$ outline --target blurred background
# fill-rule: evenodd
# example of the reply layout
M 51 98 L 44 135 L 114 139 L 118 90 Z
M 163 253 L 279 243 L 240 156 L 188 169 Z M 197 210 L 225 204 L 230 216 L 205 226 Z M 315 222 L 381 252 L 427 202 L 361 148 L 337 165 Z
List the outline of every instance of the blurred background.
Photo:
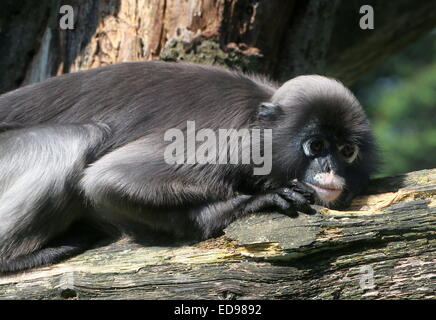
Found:
M 384 161 L 379 176 L 436 167 L 436 0 L 430 0 L 210 0 L 40 0 L 1 0 L 0 5 L 0 93 L 62 74 L 127 61 L 141 61 L 155 59 L 167 61 L 189 61 L 199 63 L 218 64 L 247 72 L 261 73 L 281 83 L 299 74 L 320 73 L 340 79 L 356 94 L 369 114 Z M 360 12 L 363 5 L 370 5 L 373 10 L 373 28 L 362 28 L 361 20 L 371 18 Z
M 436 167 L 436 29 L 427 35 L 395 54 L 354 84 L 351 88 L 369 113 L 378 143 L 381 150 L 384 163 L 380 171 L 379 176 L 396 174 L 410 171 Z

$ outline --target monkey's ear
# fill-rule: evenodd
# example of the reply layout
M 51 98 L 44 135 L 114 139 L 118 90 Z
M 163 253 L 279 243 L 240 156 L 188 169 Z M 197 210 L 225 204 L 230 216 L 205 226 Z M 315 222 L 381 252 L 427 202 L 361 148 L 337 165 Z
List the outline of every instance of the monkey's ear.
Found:
M 263 120 L 273 120 L 277 119 L 277 117 L 283 113 L 282 109 L 280 105 L 268 102 L 264 102 L 259 105 L 257 115 L 258 119 Z

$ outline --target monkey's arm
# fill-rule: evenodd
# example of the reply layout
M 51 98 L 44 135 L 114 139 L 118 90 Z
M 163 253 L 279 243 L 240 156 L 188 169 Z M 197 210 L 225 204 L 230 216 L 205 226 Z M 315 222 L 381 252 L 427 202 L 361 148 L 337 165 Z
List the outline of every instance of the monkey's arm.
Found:
M 225 183 L 219 179 L 211 180 L 209 175 L 204 175 L 203 181 L 198 182 L 205 168 L 200 169 L 195 167 L 172 170 L 162 160 L 163 152 L 154 147 L 148 138 L 141 141 L 133 142 L 106 155 L 94 163 L 86 170 L 80 185 L 86 197 L 91 200 L 105 218 L 109 217 L 115 220 L 115 224 L 123 223 L 129 220 L 147 225 L 162 231 L 181 236 L 195 232 L 200 233 L 201 238 L 206 238 L 220 230 L 236 218 L 269 208 L 278 209 L 287 213 L 294 213 L 298 210 L 307 212 L 309 204 L 313 202 L 313 190 L 298 183 L 290 183 L 288 187 L 253 195 L 237 195 L 233 190 L 233 186 Z
M 250 214 L 267 210 L 277 210 L 288 215 L 294 215 L 299 211 L 308 213 L 312 211 L 309 204 L 313 204 L 313 191 L 301 184 L 295 183 L 290 186 L 255 195 L 234 195 L 224 200 L 199 201 L 199 199 L 213 198 L 206 191 L 192 186 L 182 190 L 174 184 L 163 185 L 159 186 L 155 184 L 146 188 L 132 189 L 132 185 L 127 189 L 119 189 L 117 185 L 105 185 L 106 190 L 112 190 L 105 195 L 99 195 L 94 202 L 95 207 L 105 219 L 113 219 L 112 224 L 127 225 L 131 223 L 139 223 L 157 230 L 166 232 L 175 237 L 206 239 L 216 234 L 236 219 Z M 95 190 L 89 184 L 85 194 L 96 197 L 92 193 L 102 191 L 98 186 Z M 157 202 L 151 201 L 150 193 L 160 198 Z M 167 202 L 166 208 L 162 209 L 162 198 Z M 159 194 L 162 190 L 166 190 L 164 194 Z M 156 191 L 152 191 L 155 186 Z M 126 200 L 131 198 L 131 202 Z
M 289 186 L 281 188 L 265 193 L 254 195 L 240 195 L 225 201 L 218 201 L 205 206 L 200 206 L 189 211 L 190 219 L 194 221 L 200 230 L 202 238 L 207 238 L 215 234 L 220 231 L 236 219 L 244 216 L 250 214 L 267 210 L 278 210 L 284 214 L 295 215 L 299 210 L 308 213 L 313 212 L 309 205 L 314 203 L 314 194 L 312 190 L 303 184 L 296 182 L 292 182 Z

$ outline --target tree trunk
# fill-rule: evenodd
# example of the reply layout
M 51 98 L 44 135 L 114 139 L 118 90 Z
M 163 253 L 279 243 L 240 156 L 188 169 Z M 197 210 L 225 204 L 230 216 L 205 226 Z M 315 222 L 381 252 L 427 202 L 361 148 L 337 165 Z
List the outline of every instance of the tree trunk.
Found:
M 28 0 L 4 0 L 1 5 L 0 18 L 0 93 L 56 75 L 120 62 L 159 59 L 169 61 L 182 60 L 203 63 L 216 63 L 246 71 L 253 71 L 266 74 L 277 80 L 283 81 L 301 73 L 321 73 L 336 77 L 349 84 L 390 55 L 435 27 L 436 2 L 432 0 L 398 0 L 394 1 L 372 0 L 347 1 L 343 0 L 263 0 L 259 1 L 245 0 L 104 0 L 45 0 L 36 2 Z M 363 5 L 372 5 L 375 12 L 375 30 L 361 30 L 359 26 L 359 8 Z M 61 5 L 71 5 L 74 9 L 75 21 L 74 30 L 62 30 L 59 26 Z
M 274 213 L 252 216 L 235 222 L 226 229 L 223 236 L 196 244 L 167 247 L 139 245 L 123 241 L 102 248 L 91 250 L 64 263 L 15 275 L 0 277 L 0 299 L 171 299 L 254 299 L 435 299 L 436 286 L 436 169 L 415 172 L 400 176 L 373 180 L 368 190 L 370 194 L 356 199 L 349 210 L 342 212 L 319 207 L 315 215 L 300 214 L 297 219 Z

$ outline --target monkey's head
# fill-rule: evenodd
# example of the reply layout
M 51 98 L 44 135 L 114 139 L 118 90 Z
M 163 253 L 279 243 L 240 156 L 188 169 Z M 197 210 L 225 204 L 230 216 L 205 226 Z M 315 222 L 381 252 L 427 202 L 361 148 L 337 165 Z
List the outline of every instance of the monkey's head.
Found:
M 286 183 L 294 179 L 304 182 L 315 190 L 317 196 L 316 202 L 321 205 L 334 208 L 339 208 L 347 206 L 353 197 L 364 188 L 377 165 L 377 153 L 367 117 L 360 104 L 353 94 L 341 83 L 336 80 L 316 75 L 297 77 L 284 83 L 275 93 L 270 102 L 261 105 L 258 114 L 258 119 L 263 123 L 263 127 L 268 127 L 268 122 L 273 130 L 273 139 L 272 178 L 282 184 Z

